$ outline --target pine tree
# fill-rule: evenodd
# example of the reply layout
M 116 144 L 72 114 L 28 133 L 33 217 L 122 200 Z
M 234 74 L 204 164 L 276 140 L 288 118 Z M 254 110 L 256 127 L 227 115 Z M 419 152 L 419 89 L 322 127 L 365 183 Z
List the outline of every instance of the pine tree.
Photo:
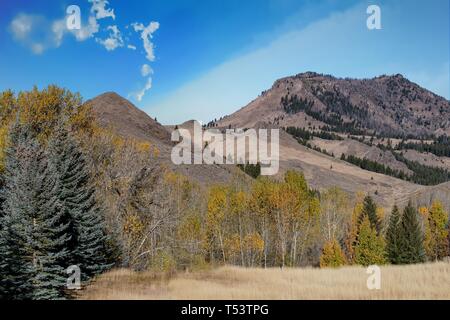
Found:
M 378 235 L 379 233 L 380 235 L 381 227 L 381 223 L 378 216 L 377 215 L 377 207 L 371 196 L 367 195 L 364 199 L 363 205 L 363 209 L 359 220 L 360 224 L 361 224 L 364 219 L 366 215 L 369 219 L 371 227 L 375 229 Z
M 400 213 L 398 207 L 395 205 L 393 209 L 389 220 L 389 224 L 386 236 L 387 248 L 387 255 L 390 263 L 395 264 L 399 264 L 400 246 L 400 242 L 401 244 L 400 237 L 401 236 Z
M 49 143 L 49 147 L 51 155 L 51 161 L 54 165 L 57 172 L 59 184 L 58 197 L 63 209 L 65 219 L 69 222 L 69 229 L 72 235 L 72 239 L 69 245 L 72 265 L 77 265 L 80 269 L 84 280 L 87 280 L 109 268 L 108 257 L 107 238 L 104 225 L 103 214 L 97 204 L 95 197 L 95 192 L 85 158 L 80 149 L 76 141 L 71 134 L 66 128 L 63 122 L 60 122 L 55 130 L 53 135 Z
M 29 128 L 16 123 L 11 132 L 11 141 L 6 153 L 6 160 L 4 180 L 4 186 L 1 193 L 4 214 L 1 218 L 0 251 L 3 259 L 1 263 L 2 283 L 7 299 L 56 299 L 64 297 L 66 251 L 65 246 L 69 238 L 66 232 L 66 227 L 62 222 L 56 194 L 56 178 L 48 164 L 45 153 L 40 145 L 31 135 Z
M 422 231 L 419 223 L 417 210 L 410 203 L 405 207 L 401 221 L 400 236 L 400 253 L 398 259 L 398 264 L 408 264 L 421 263 L 425 261 L 425 254 L 423 240 L 424 242 Z
M 380 236 L 378 236 L 376 231 L 371 225 L 368 216 L 365 216 L 361 224 L 356 247 L 355 248 L 355 263 L 360 265 L 367 266 L 376 264 L 377 265 L 385 264 L 386 262 L 385 244 L 384 239 Z

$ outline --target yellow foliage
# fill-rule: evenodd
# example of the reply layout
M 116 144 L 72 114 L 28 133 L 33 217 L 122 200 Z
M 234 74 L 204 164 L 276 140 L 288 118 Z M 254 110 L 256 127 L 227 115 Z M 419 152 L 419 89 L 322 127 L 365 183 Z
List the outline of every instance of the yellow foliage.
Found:
M 248 250 L 255 251 L 259 253 L 262 253 L 264 249 L 264 241 L 259 233 L 255 232 L 246 235 L 243 241 L 244 243 L 244 247 Z
M 145 227 L 143 223 L 139 217 L 134 214 L 130 214 L 125 217 L 125 220 L 123 224 L 123 232 L 129 236 L 133 239 L 135 239 L 141 236 L 143 232 Z
M 331 267 L 333 268 L 340 267 L 346 264 L 346 259 L 344 254 L 337 240 L 333 239 L 334 240 L 326 242 L 323 248 L 321 257 L 320 258 L 320 267 L 323 268 Z
M 3 172 L 4 168 L 5 154 L 5 150 L 7 146 L 8 140 L 8 128 L 5 126 L 1 127 L 0 128 L 0 172 Z
M 434 201 L 431 206 L 426 217 L 425 230 L 425 239 L 424 244 L 426 252 L 429 258 L 433 260 L 438 260 L 443 258 L 448 255 L 448 250 L 449 246 L 448 239 L 449 231 L 446 227 L 448 222 L 449 217 L 448 213 L 444 209 L 442 203 L 439 201 Z

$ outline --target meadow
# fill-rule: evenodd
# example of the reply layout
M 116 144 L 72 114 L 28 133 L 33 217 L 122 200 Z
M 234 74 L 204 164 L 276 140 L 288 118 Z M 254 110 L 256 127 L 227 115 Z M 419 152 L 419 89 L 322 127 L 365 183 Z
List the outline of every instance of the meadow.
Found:
M 307 300 L 318 299 L 322 300 L 339 299 L 376 299 L 401 300 L 417 299 L 450 300 L 450 262 L 444 262 L 403 266 L 381 266 L 381 290 L 369 290 L 366 283 L 368 276 L 366 268 L 353 266 L 331 269 L 303 268 L 272 268 L 268 269 L 256 268 L 244 268 L 227 266 L 202 271 L 177 273 L 171 276 L 150 271 L 142 272 L 136 272 L 126 269 L 119 269 L 111 271 L 99 277 L 95 282 L 80 293 L 79 299 L 88 300 L 184 300 L 190 299 L 207 300 L 212 299 L 235 300 L 248 300 L 252 299 L 261 300 Z

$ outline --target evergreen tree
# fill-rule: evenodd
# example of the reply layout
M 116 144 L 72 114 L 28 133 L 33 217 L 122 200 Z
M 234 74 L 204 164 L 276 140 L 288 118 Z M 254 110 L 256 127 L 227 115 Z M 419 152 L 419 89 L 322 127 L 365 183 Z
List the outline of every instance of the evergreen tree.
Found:
M 403 215 L 401 220 L 400 237 L 400 252 L 398 260 L 399 264 L 408 264 L 421 263 L 425 261 L 425 254 L 423 241 L 424 241 L 422 232 L 418 218 L 418 214 L 416 209 L 409 203 L 407 207 L 404 210 Z
M 16 123 L 11 132 L 11 141 L 6 153 L 4 184 L 1 194 L 4 214 L 1 218 L 0 251 L 3 258 L 1 264 L 2 284 L 7 299 L 56 299 L 64 297 L 65 273 L 65 264 L 67 256 L 66 243 L 69 238 L 66 232 L 66 226 L 62 223 L 60 210 L 56 195 L 56 178 L 52 169 L 48 164 L 45 153 L 40 145 L 31 135 L 31 130 L 26 126 L 22 126 Z
M 360 265 L 367 266 L 376 264 L 378 265 L 385 264 L 386 262 L 385 244 L 384 239 L 380 236 L 378 236 L 376 231 L 371 225 L 368 216 L 365 216 L 361 224 L 357 244 L 355 248 L 355 263 Z
M 360 225 L 366 216 L 367 216 L 370 222 L 371 227 L 375 229 L 378 235 L 379 234 L 380 234 L 381 227 L 381 223 L 378 216 L 377 215 L 377 209 L 376 205 L 371 196 L 367 195 L 364 199 L 363 205 L 363 209 L 359 220 Z
M 401 240 L 400 238 L 401 234 L 400 215 L 399 208 L 395 205 L 393 209 L 389 220 L 389 224 L 386 236 L 387 246 L 387 255 L 390 263 L 395 264 L 399 264 L 399 257 L 401 248 L 400 247 Z
M 49 143 L 49 147 L 51 155 L 51 161 L 56 168 L 59 184 L 58 197 L 63 209 L 63 214 L 65 218 L 69 223 L 69 227 L 72 237 L 69 247 L 71 258 L 71 264 L 76 265 L 80 268 L 84 281 L 102 272 L 112 266 L 108 262 L 107 238 L 103 218 L 103 214 L 97 204 L 95 197 L 95 192 L 85 158 L 80 149 L 77 143 L 65 126 L 63 122 L 60 122 L 55 130 L 53 135 Z

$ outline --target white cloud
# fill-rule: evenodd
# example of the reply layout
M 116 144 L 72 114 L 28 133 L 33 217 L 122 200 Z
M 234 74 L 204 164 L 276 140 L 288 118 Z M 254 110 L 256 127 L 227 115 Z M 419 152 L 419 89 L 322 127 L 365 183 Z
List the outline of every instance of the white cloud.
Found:
M 144 77 L 148 76 L 148 75 L 153 73 L 153 71 L 149 65 L 148 64 L 144 64 L 143 66 L 142 64 L 141 71 L 141 75 Z
M 19 14 L 16 18 L 14 18 L 10 25 L 11 33 L 12 31 L 14 38 L 22 40 L 27 38 L 31 32 L 34 24 L 35 24 L 37 19 L 39 19 L 38 16 L 25 14 L 21 13 L 23 14 Z
M 110 17 L 114 20 L 115 20 L 116 16 L 115 17 L 114 9 L 106 9 L 106 6 L 109 5 L 109 1 L 105 0 L 89 0 L 90 3 L 92 3 L 91 12 L 93 14 L 95 14 L 95 18 L 98 20 Z
M 132 25 L 134 29 L 136 32 L 140 32 L 141 39 L 143 40 L 143 45 L 146 52 L 146 57 L 149 61 L 153 61 L 155 60 L 154 49 L 154 45 L 152 41 L 151 40 L 153 37 L 153 33 L 157 30 L 159 29 L 160 25 L 158 22 L 150 22 L 150 24 L 146 27 L 141 23 L 133 23 Z
M 146 84 L 145 84 L 144 88 L 137 93 L 136 96 L 137 101 L 141 102 L 146 92 L 152 88 L 152 79 L 150 76 L 147 80 Z
M 136 50 L 137 49 L 136 46 L 132 45 L 128 44 L 130 45 L 127 45 L 127 48 L 132 50 Z
M 90 16 L 88 19 L 88 24 L 84 26 L 82 26 L 82 28 L 78 30 L 71 30 L 71 31 L 75 36 L 78 42 L 79 41 L 84 41 L 88 39 L 93 37 L 99 30 L 99 25 L 96 18 L 94 16 Z
M 9 29 L 15 40 L 27 47 L 35 54 L 41 54 L 49 48 L 56 48 L 60 46 L 63 36 L 63 32 L 58 24 L 51 24 L 44 16 L 21 13 L 14 18 L 10 24 Z
M 63 19 L 59 20 L 57 20 L 53 22 L 51 30 L 53 34 L 55 42 L 58 48 L 62 43 L 62 41 L 65 33 L 67 29 L 65 20 Z
M 96 41 L 101 44 L 105 47 L 107 51 L 112 51 L 119 47 L 123 47 L 124 46 L 124 42 L 120 31 L 116 25 L 112 25 L 114 26 L 108 26 L 107 28 L 110 32 L 110 33 L 109 37 L 103 40 L 97 38 Z

